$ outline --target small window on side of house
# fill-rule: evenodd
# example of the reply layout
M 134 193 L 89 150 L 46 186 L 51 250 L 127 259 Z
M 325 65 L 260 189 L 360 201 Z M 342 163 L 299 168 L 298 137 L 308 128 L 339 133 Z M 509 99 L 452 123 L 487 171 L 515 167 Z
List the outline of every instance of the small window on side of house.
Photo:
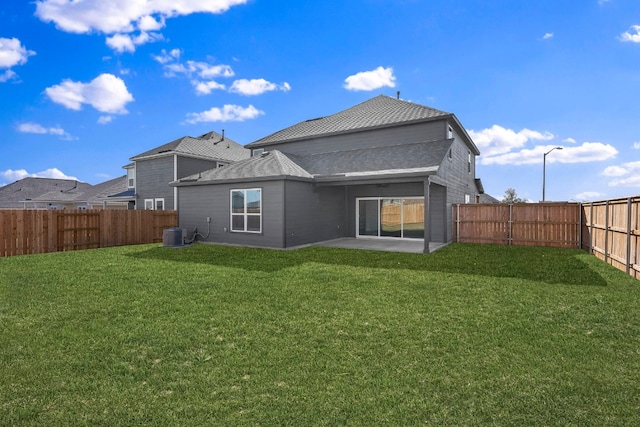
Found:
M 449 124 L 447 127 L 447 139 L 449 139 L 453 138 L 453 130 L 451 126 Z
M 465 194 L 465 204 L 467 204 L 471 203 L 471 196 L 469 194 Z
M 263 148 L 259 148 L 257 149 L 253 149 L 252 152 L 252 157 L 256 157 L 259 156 L 264 153 L 264 149 Z
M 154 200 L 152 199 L 145 199 L 144 202 L 144 209 L 147 210 L 153 210 L 154 208 Z
M 472 169 L 472 155 L 470 151 L 468 153 L 468 173 L 471 173 Z
M 164 198 L 158 198 L 156 199 L 155 200 L 155 210 L 164 210 Z
M 450 147 L 448 151 L 448 159 L 451 160 L 452 160 L 452 147 Z

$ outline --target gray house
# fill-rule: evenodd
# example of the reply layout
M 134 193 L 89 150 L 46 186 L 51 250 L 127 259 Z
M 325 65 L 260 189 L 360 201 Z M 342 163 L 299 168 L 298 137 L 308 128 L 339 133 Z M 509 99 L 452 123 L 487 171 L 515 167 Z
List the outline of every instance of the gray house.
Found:
M 197 227 L 200 240 L 232 244 L 284 248 L 344 237 L 379 239 L 423 239 L 425 252 L 429 252 L 429 242 L 448 242 L 452 240 L 451 205 L 459 203 L 474 203 L 483 191 L 480 180 L 475 178 L 475 158 L 480 152 L 454 114 L 381 95 L 333 115 L 305 121 L 260 139 L 246 146 L 252 150 L 252 157 L 220 169 L 213 169 L 176 180 L 172 184 L 178 191 L 180 226 L 190 232 Z
M 177 190 L 169 186 L 170 182 L 202 171 L 224 167 L 233 162 L 249 158 L 250 151 L 232 140 L 213 131 L 197 137 L 186 136 L 137 155 L 129 159 L 134 162 L 123 167 L 127 170 L 128 184 L 128 190 L 112 195 L 112 198 L 129 202 L 137 209 L 166 210 L 177 210 L 176 199 Z

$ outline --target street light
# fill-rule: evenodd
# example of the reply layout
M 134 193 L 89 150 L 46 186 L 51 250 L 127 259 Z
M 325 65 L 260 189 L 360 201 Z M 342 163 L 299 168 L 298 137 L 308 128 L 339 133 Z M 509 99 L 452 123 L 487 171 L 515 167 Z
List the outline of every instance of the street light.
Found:
M 542 196 L 542 200 L 544 203 L 545 199 L 545 189 L 546 169 L 546 156 L 553 151 L 557 149 L 562 151 L 563 147 L 559 146 L 557 146 L 546 152 L 543 156 L 543 177 Z

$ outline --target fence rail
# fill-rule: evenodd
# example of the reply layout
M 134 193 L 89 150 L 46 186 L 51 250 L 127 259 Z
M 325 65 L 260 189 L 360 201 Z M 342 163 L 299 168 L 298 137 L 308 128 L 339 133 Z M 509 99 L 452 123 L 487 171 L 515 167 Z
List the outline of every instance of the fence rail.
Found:
M 96 248 L 146 243 L 161 242 L 164 228 L 177 227 L 177 211 L 112 210 L 0 210 L 0 257 L 7 256 Z

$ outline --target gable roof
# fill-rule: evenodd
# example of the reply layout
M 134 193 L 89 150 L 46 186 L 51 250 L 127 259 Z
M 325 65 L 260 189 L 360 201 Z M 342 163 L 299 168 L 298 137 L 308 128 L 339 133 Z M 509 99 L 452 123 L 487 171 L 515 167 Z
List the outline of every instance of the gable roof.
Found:
M 267 145 L 321 136 L 345 133 L 367 129 L 424 121 L 452 116 L 452 114 L 425 106 L 383 95 L 379 95 L 362 103 L 332 115 L 304 121 L 279 131 L 246 145 L 249 149 Z
M 229 161 L 236 161 L 248 158 L 251 153 L 241 145 L 225 136 L 213 131 L 197 137 L 185 136 L 142 153 L 130 158 L 131 162 L 161 156 L 176 154 L 207 159 Z

